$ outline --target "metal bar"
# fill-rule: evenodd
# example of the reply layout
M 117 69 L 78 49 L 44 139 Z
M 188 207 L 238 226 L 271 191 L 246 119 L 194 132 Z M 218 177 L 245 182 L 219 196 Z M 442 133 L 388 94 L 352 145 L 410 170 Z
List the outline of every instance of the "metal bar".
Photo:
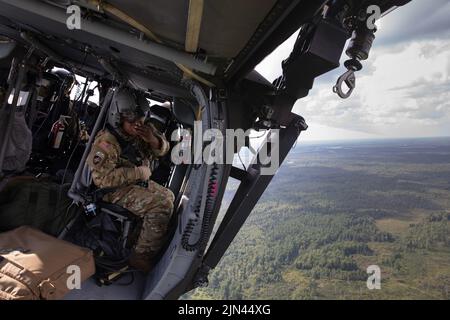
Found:
M 122 30 L 97 22 L 90 21 L 83 18 L 81 20 L 81 30 L 73 30 L 74 33 L 85 32 L 93 35 L 98 36 L 113 42 L 136 49 L 143 52 L 171 61 L 175 63 L 179 63 L 190 68 L 203 72 L 207 74 L 214 75 L 216 71 L 216 66 L 210 63 L 204 62 L 196 59 L 191 55 L 181 51 L 176 50 L 161 44 L 137 39 L 133 37 L 128 33 Z M 53 21 L 66 25 L 68 17 L 65 11 L 53 6 L 40 1 L 26 0 L 0 0 L 0 1 L 9 5 L 31 13 L 39 15 Z
M 23 113 L 24 117 L 25 117 L 27 113 L 28 113 L 34 97 L 37 90 L 36 86 L 33 86 L 33 87 L 29 89 L 27 98 L 26 102 L 18 112 L 19 112 Z
M 328 0 L 305 1 L 299 0 L 279 0 L 272 10 L 273 12 L 269 13 L 258 29 L 241 52 L 237 56 L 234 63 L 229 69 L 226 76 L 227 82 L 233 83 L 244 77 L 250 72 L 268 55 L 286 40 L 317 12 Z M 277 15 L 278 10 L 283 5 L 285 8 L 282 13 Z M 276 16 L 276 20 L 273 20 L 274 15 Z
M 19 63 L 19 69 L 15 84 L 13 100 L 10 106 L 5 108 L 4 110 L 9 117 L 8 118 L 4 135 L 2 137 L 0 152 L 0 176 L 3 171 L 3 165 L 7 147 L 11 133 L 16 112 L 18 102 L 21 90 L 22 83 L 25 77 L 26 73 L 26 67 L 24 63 Z M 5 97 L 7 103 L 9 96 Z
M 33 90 L 33 94 L 31 100 L 31 104 L 30 109 L 28 113 L 28 126 L 30 130 L 32 130 L 34 122 L 35 122 L 37 115 L 37 105 L 38 91 L 36 88 Z
M 6 111 L 8 105 L 8 101 L 11 94 L 13 90 L 13 85 L 14 87 L 13 80 L 14 80 L 17 66 L 17 61 L 13 60 L 12 64 L 11 65 L 10 74 L 7 81 L 9 84 L 8 89 L 5 95 L 4 100 L 1 106 L 0 107 L 0 150 L 4 147 L 2 146 L 8 143 L 8 142 L 5 136 L 6 135 L 7 123 L 7 119 L 6 118 L 8 115 Z M 0 166 L 0 181 L 3 177 L 2 169 Z
M 239 168 L 232 166 L 230 174 L 230 178 L 231 177 L 240 181 L 242 181 L 251 177 L 248 172 L 240 168 Z
M 259 62 L 252 61 L 255 54 L 269 37 L 274 33 L 279 34 L 276 31 L 280 24 L 284 23 L 286 18 L 302 0 L 282 0 L 278 1 L 276 5 L 261 23 L 258 28 L 241 51 L 236 58 L 233 64 L 228 71 L 227 76 L 231 78 L 250 60 L 250 63 L 254 62 L 255 67 Z M 277 45 L 280 45 L 283 41 L 283 39 L 276 39 L 280 41 Z M 248 72 L 250 72 L 253 67 L 249 68 Z M 277 19 L 272 20 L 274 16 Z M 281 7 L 283 9 L 280 11 L 279 11 Z M 263 57 L 259 59 L 262 61 Z
M 34 48 L 43 53 L 50 59 L 70 69 L 74 69 L 93 74 L 100 75 L 104 74 L 100 70 L 84 65 L 78 63 L 69 59 L 61 57 L 60 55 L 40 41 L 34 37 L 31 33 L 27 32 L 22 32 L 19 36 L 28 43 Z
M 121 20 L 129 24 L 133 27 L 147 35 L 150 39 L 158 43 L 162 43 L 162 41 L 148 28 L 129 15 L 125 12 L 116 7 L 117 6 L 112 5 L 104 0 L 84 0 L 88 2 L 85 3 L 77 1 L 75 3 L 79 5 L 87 8 L 93 10 L 103 13 L 109 13 Z
M 248 217 L 254 207 L 270 183 L 274 175 L 260 175 L 261 164 L 253 164 L 248 171 L 249 176 L 241 183 L 213 240 L 207 252 L 203 261 L 204 266 L 208 269 L 215 268 Z M 299 136 L 301 130 L 297 125 L 302 118 L 293 114 L 293 119 L 288 127 L 280 130 L 280 165 L 284 160 Z
M 105 98 L 101 111 L 98 117 L 85 150 L 81 159 L 80 164 L 75 174 L 74 179 L 67 195 L 76 202 L 82 202 L 84 199 L 80 195 L 76 193 L 78 183 L 80 179 L 82 173 L 85 166 L 86 160 L 88 156 L 96 135 L 104 119 L 104 117 L 108 110 L 110 106 L 114 93 L 111 89 L 110 90 Z
M 33 46 L 33 47 L 46 54 L 48 57 L 56 62 L 63 64 L 67 64 L 67 63 L 64 59 L 51 49 L 34 38 L 31 33 L 25 32 L 21 32 L 20 37 L 24 40 Z

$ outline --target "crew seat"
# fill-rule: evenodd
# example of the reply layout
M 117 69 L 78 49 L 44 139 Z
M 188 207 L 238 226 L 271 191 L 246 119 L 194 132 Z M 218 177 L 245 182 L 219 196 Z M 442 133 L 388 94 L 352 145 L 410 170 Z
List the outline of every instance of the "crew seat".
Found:
M 89 217 L 107 217 L 110 223 L 105 225 L 105 229 L 109 228 L 114 229 L 120 233 L 120 242 L 122 248 L 130 247 L 130 236 L 139 224 L 141 219 L 126 209 L 118 205 L 103 201 L 103 197 L 107 194 L 116 190 L 115 188 L 97 188 L 93 182 L 91 171 L 86 162 L 96 136 L 99 131 L 105 127 L 109 107 L 113 98 L 114 91 L 110 90 L 105 99 L 99 116 L 92 131 L 90 139 L 86 146 L 82 159 L 76 173 L 70 190 L 68 196 L 78 205 L 84 209 L 82 215 Z M 64 238 L 71 233 L 71 227 L 81 220 L 79 216 L 74 218 L 71 223 L 59 237 Z

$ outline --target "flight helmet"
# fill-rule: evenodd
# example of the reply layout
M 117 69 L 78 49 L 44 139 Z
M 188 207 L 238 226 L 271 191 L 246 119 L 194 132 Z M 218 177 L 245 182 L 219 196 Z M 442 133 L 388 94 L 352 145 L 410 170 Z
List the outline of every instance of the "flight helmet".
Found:
M 108 122 L 111 127 L 116 130 L 120 129 L 123 121 L 126 120 L 130 122 L 133 122 L 141 118 L 145 117 L 145 113 L 149 108 L 149 103 L 143 94 L 130 89 L 125 88 L 117 89 L 117 90 L 112 100 L 108 115 Z

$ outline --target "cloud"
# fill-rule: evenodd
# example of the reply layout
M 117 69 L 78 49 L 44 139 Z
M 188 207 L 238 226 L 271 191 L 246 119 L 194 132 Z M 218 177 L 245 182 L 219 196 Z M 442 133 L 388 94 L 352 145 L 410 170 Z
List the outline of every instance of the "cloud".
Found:
M 409 41 L 441 39 L 450 37 L 450 2 L 447 0 L 436 0 L 430 1 L 414 0 L 402 7 L 401 7 L 384 17 L 380 22 L 380 29 L 377 33 L 377 45 L 389 45 L 400 44 Z
M 446 0 L 435 0 L 431 1 L 419 0 L 414 0 L 402 7 L 401 7 L 382 18 L 378 23 L 380 27 L 375 37 L 374 48 L 382 48 L 388 53 L 398 53 L 403 51 L 410 41 L 450 39 L 450 1 Z M 266 78 L 272 81 L 281 75 L 282 71 L 281 66 L 281 62 L 288 57 L 295 43 L 298 33 L 297 31 L 292 36 L 281 45 L 258 66 L 257 70 L 261 72 Z M 317 82 L 329 81 L 338 77 L 340 71 L 333 71 L 316 79 Z M 370 59 L 364 62 L 366 70 L 370 65 Z M 341 63 L 348 59 L 344 52 L 341 59 Z M 422 54 L 432 54 L 432 50 L 425 50 Z
M 450 135 L 450 75 L 448 66 L 450 57 L 450 41 L 424 40 L 410 43 L 404 47 L 403 51 L 394 51 L 384 48 L 375 49 L 372 56 L 372 65 L 366 73 L 362 72 L 357 75 L 357 86 L 352 97 L 343 101 L 332 92 L 332 83 L 321 82 L 312 90 L 307 98 L 299 100 L 295 106 L 294 111 L 304 116 L 307 120 L 324 125 L 388 137 Z
M 433 136 L 450 135 L 450 18 L 450 0 L 421 1 L 415 0 L 391 13 L 382 19 L 369 59 L 363 62 L 364 69 L 356 73 L 357 86 L 351 98 L 343 101 L 332 92 L 332 88 L 341 74 L 346 71 L 343 66 L 316 79 L 309 96 L 298 101 L 293 110 L 304 116 L 308 121 L 321 126 L 328 126 L 354 133 L 356 138 L 365 134 L 392 137 Z M 281 62 L 288 57 L 296 39 L 295 34 L 258 66 L 257 70 L 271 81 L 281 75 Z M 348 58 L 344 53 L 341 58 L 341 65 Z

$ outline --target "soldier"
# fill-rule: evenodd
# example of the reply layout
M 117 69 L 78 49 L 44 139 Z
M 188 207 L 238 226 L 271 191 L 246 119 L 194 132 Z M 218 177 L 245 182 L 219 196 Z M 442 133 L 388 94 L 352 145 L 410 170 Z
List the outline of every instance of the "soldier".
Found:
M 149 270 L 155 256 L 162 246 L 173 209 L 174 195 L 170 190 L 150 180 L 151 174 L 150 163 L 156 158 L 164 156 L 169 150 L 169 143 L 161 133 L 150 123 L 144 125 L 144 111 L 148 106 L 148 101 L 142 96 L 127 89 L 120 89 L 115 95 L 110 108 L 106 128 L 97 135 L 87 160 L 88 165 L 91 170 L 94 184 L 100 188 L 117 188 L 117 190 L 106 195 L 104 200 L 121 206 L 142 218 L 143 222 L 142 228 L 130 260 L 131 265 L 145 271 Z M 141 186 L 143 182 L 148 182 L 148 187 Z

